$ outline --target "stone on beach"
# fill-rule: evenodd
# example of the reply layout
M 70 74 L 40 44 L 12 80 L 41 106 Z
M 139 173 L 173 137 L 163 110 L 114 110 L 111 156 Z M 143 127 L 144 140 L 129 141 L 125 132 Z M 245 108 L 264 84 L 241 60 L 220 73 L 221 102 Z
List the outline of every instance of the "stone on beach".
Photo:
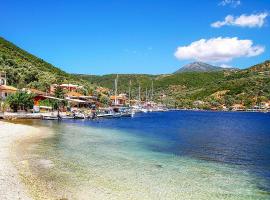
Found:
M 23 200 L 31 200 L 30 195 L 28 195 L 23 184 L 20 179 L 19 174 L 17 170 L 13 164 L 11 160 L 11 146 L 14 141 L 20 137 L 26 136 L 36 131 L 33 127 L 22 125 L 3 122 L 0 121 L 0 200 L 14 200 L 18 199 Z

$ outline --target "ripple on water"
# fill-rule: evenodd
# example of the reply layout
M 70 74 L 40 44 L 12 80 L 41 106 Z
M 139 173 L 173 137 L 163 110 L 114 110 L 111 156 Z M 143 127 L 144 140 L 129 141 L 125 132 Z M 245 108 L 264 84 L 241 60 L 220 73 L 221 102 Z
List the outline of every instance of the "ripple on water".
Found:
M 219 163 L 199 160 L 182 156 L 159 152 L 151 151 L 144 142 L 145 138 L 141 138 L 124 132 L 114 130 L 90 128 L 91 127 L 80 127 L 72 125 L 64 125 L 57 127 L 57 131 L 54 136 L 44 140 L 38 144 L 38 148 L 31 149 L 31 153 L 41 155 L 37 161 L 37 168 L 48 168 L 50 172 L 45 175 L 43 170 L 40 180 L 45 179 L 50 181 L 55 180 L 51 187 L 58 196 L 65 196 L 75 199 L 158 199 L 200 199 L 204 200 L 219 199 L 227 199 L 231 200 L 235 199 L 269 199 L 270 194 L 260 189 L 256 184 L 259 178 L 248 173 L 235 166 Z M 65 194 L 59 189 L 65 186 L 68 188 Z M 158 141 L 152 141 L 157 145 Z M 60 183 L 61 187 L 57 188 Z

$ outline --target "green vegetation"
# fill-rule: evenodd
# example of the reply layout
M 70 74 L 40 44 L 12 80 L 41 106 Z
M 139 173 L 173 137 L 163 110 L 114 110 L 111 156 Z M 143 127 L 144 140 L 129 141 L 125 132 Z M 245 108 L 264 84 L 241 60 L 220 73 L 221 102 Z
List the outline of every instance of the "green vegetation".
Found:
M 25 88 L 23 87 L 34 88 L 43 91 L 47 91 L 51 84 L 58 83 L 66 83 L 79 84 L 84 86 L 89 91 L 93 90 L 91 85 L 87 82 L 80 79 L 57 68 L 41 59 L 36 57 L 37 56 L 32 55 L 11 43 L 4 39 L 0 37 L 0 71 L 4 71 L 7 73 L 7 77 L 8 85 L 14 86 L 18 88 Z
M 179 107 L 192 108 L 197 107 L 206 109 L 213 108 L 219 109 L 224 105 L 229 107 L 235 104 L 241 104 L 249 108 L 259 104 L 270 99 L 270 60 L 254 66 L 244 70 L 232 70 L 205 72 L 185 72 L 177 74 L 150 75 L 144 74 L 127 74 L 119 75 L 118 88 L 118 93 L 128 93 L 131 82 L 131 97 L 137 100 L 138 96 L 139 84 L 141 88 L 141 96 L 143 100 L 152 98 L 151 93 L 152 80 L 154 87 L 154 93 L 153 100 L 164 103 L 172 107 Z M 50 85 L 56 83 L 65 83 L 78 84 L 84 86 L 83 91 L 77 91 L 85 95 L 92 94 L 96 95 L 102 104 L 107 105 L 109 101 L 108 95 L 113 94 L 115 74 L 101 76 L 89 75 L 79 75 L 69 74 L 38 58 L 17 47 L 11 43 L 0 37 L 0 71 L 7 71 L 8 84 L 20 88 L 26 87 L 33 88 L 43 91 L 47 91 Z M 110 89 L 109 91 L 99 92 L 95 89 L 99 86 Z M 56 91 L 56 96 L 63 97 L 63 91 Z
M 158 75 L 128 74 L 119 75 L 118 88 L 119 92 L 127 93 L 128 91 L 130 79 L 132 84 L 132 97 L 135 98 L 138 94 L 138 87 L 140 82 L 141 88 L 142 98 L 145 99 L 146 89 L 151 90 L 151 85 L 152 79 L 154 84 L 154 99 L 167 104 L 173 107 L 184 107 L 188 108 L 199 107 L 207 109 L 214 107 L 218 109 L 223 105 L 229 107 L 235 104 L 241 104 L 249 108 L 262 102 L 270 100 L 270 61 L 265 61 L 265 62 L 254 66 L 244 70 L 235 71 L 231 70 L 212 72 L 188 72 L 177 74 Z M 114 84 L 115 74 L 100 76 L 88 75 L 76 75 L 79 77 L 89 81 L 90 83 L 113 89 Z M 203 104 L 199 106 L 193 103 L 198 100 L 203 101 Z M 164 97 L 160 98 L 162 94 Z
M 103 95 L 100 96 L 99 100 L 102 105 L 107 106 L 109 105 L 110 101 L 109 97 L 103 94 Z
M 7 102 L 12 110 L 15 112 L 17 112 L 19 110 L 23 110 L 27 111 L 28 109 L 32 109 L 33 107 L 34 102 L 33 101 L 33 95 L 29 94 L 25 92 L 17 92 L 13 94 L 12 94 L 7 97 Z
M 58 110 L 62 107 L 69 105 L 67 104 L 69 103 L 65 100 L 61 101 L 57 100 L 51 100 L 52 105 L 53 109 Z M 56 87 L 54 94 L 55 97 L 57 98 L 64 99 L 64 94 L 65 94 L 63 89 L 60 87 Z
M 54 97 L 58 98 L 63 99 L 63 100 L 54 99 L 50 99 L 40 100 L 39 103 L 40 106 L 45 106 L 52 107 L 53 110 L 59 110 L 59 109 L 64 107 L 68 105 L 68 104 L 67 100 L 64 100 L 64 93 L 65 95 L 65 91 L 60 87 L 56 87 L 54 94 Z

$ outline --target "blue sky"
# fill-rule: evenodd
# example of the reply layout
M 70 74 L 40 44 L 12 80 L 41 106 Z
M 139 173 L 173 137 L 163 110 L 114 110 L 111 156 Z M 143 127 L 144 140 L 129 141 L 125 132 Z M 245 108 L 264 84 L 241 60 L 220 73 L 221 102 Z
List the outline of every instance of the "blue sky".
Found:
M 218 65 L 226 65 L 244 68 L 263 61 L 269 59 L 270 37 L 270 17 L 268 13 L 270 9 L 270 0 L 222 0 L 206 0 L 169 0 L 97 0 L 93 1 L 73 0 L 22 1 L 6 0 L 1 0 L 0 11 L 0 35 L 24 49 L 41 58 L 68 72 L 94 74 L 123 73 L 147 73 L 156 74 L 173 72 L 185 64 L 195 60 L 199 60 Z M 245 14 L 244 19 L 250 23 L 250 15 L 258 16 L 262 14 L 266 14 L 262 25 L 247 24 L 237 17 Z M 224 51 L 220 48 L 228 48 L 232 55 L 226 55 L 222 52 L 217 53 L 211 51 Z M 219 21 L 224 24 L 213 27 L 213 23 Z M 225 17 L 231 14 L 234 18 L 226 21 Z M 185 47 L 180 49 L 176 56 L 177 47 Z M 212 55 L 206 55 L 202 52 L 208 53 Z M 206 40 L 200 42 L 201 38 Z M 191 45 L 192 41 L 196 43 Z

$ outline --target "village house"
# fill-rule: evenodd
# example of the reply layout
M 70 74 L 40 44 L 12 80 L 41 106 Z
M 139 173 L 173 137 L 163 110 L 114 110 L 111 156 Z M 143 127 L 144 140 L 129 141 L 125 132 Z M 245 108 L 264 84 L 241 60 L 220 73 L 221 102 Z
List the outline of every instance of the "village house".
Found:
M 269 109 L 270 107 L 270 101 L 268 102 L 261 102 L 260 104 L 260 108 L 263 109 Z
M 232 111 L 241 111 L 245 110 L 245 106 L 241 104 L 235 104 L 231 106 Z
M 111 105 L 114 106 L 122 106 L 126 105 L 127 97 L 127 95 L 125 94 L 120 94 L 116 96 L 112 96 L 110 97 Z
M 0 70 L 0 85 L 6 85 L 6 81 L 7 81 L 6 77 L 6 73 L 5 72 L 1 72 Z
M 33 98 L 34 102 L 34 106 L 39 106 L 39 101 L 41 100 L 45 100 L 47 95 L 48 94 L 42 91 L 36 90 L 38 89 L 27 88 L 23 88 L 22 91 L 27 92 L 29 94 L 33 94 L 34 96 Z
M 99 87 L 97 88 L 96 88 L 95 92 L 96 90 L 96 92 L 105 94 L 109 93 L 109 89 L 107 88 Z
M 50 87 L 50 91 L 48 92 L 53 93 L 54 93 L 55 89 L 58 87 L 62 88 L 64 90 L 68 91 L 72 92 L 70 91 L 75 91 L 79 89 L 81 89 L 84 87 L 82 86 L 81 86 L 73 84 L 62 84 L 60 85 L 56 84 L 52 84 Z
M 6 74 L 5 72 L 0 72 L 0 98 L 1 100 L 5 100 L 8 95 L 16 92 L 17 90 L 17 88 L 10 86 L 7 85 L 7 81 Z
M 34 102 L 33 111 L 37 113 L 42 112 L 48 112 L 52 111 L 53 108 L 50 106 L 40 105 L 40 101 L 44 101 L 43 100 L 52 98 L 54 98 L 50 96 L 49 97 L 47 93 L 36 89 L 30 88 L 24 88 L 21 90 L 29 94 L 33 94 L 33 100 Z
M 196 100 L 198 101 L 194 101 L 193 104 L 195 107 L 199 107 L 204 105 L 204 102 L 200 100 Z
M 76 108 L 86 107 L 86 108 L 97 103 L 97 97 L 93 96 L 87 96 L 80 93 L 73 91 L 71 91 L 65 94 L 65 98 L 69 103 L 71 107 Z

